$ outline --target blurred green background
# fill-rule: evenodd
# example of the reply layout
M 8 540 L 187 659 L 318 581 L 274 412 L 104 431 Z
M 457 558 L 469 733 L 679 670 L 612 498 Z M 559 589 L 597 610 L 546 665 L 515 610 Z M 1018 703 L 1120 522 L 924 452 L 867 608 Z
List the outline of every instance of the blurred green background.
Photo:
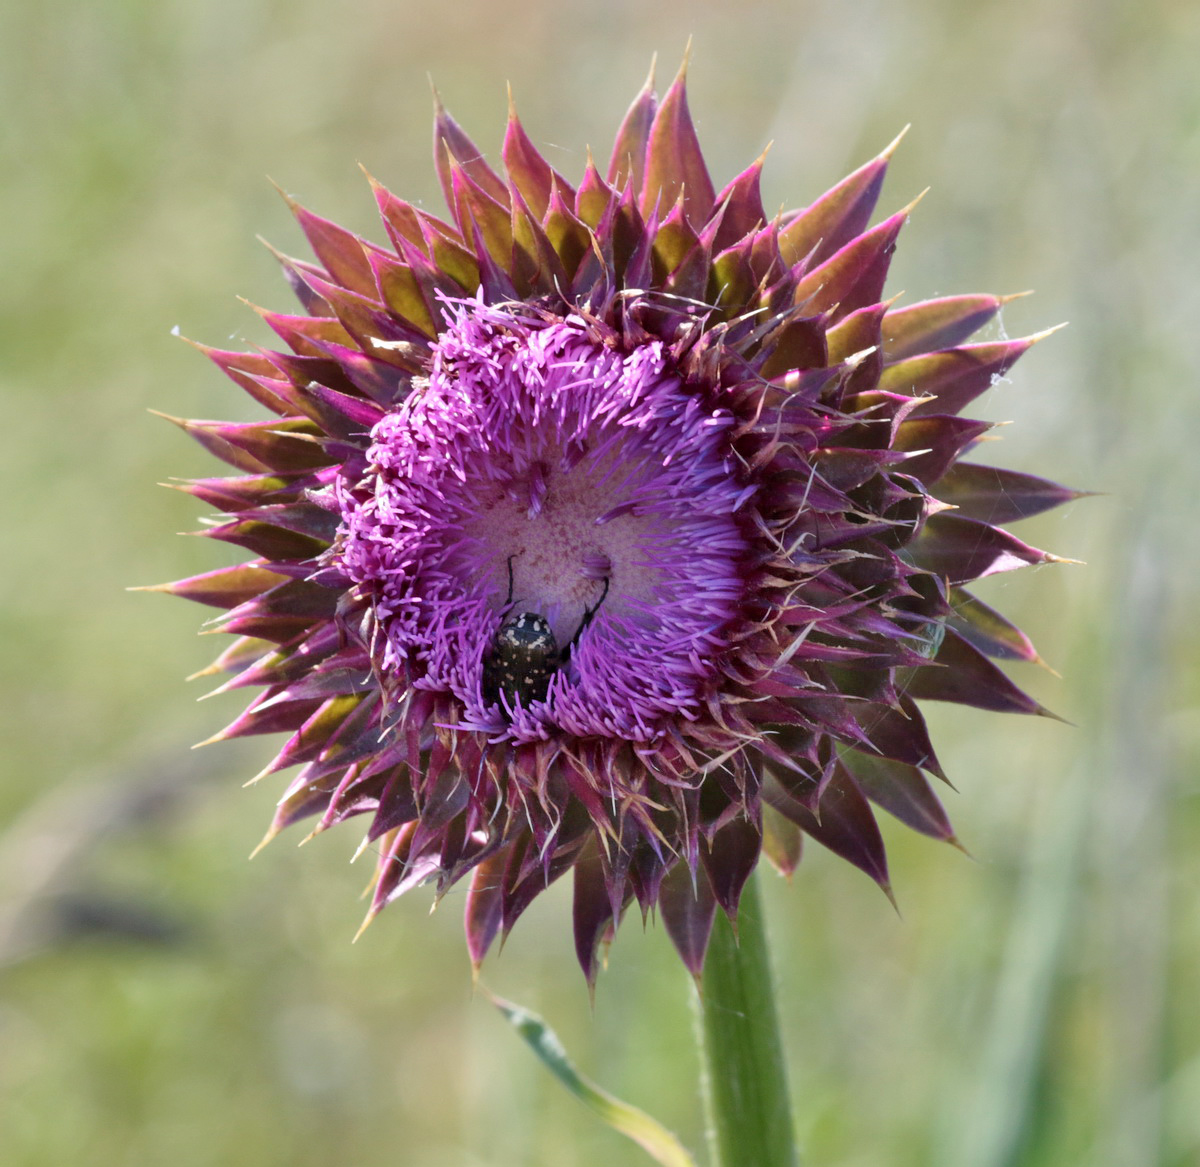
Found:
M 844 1167 L 1183 1167 L 1200 1161 L 1200 823 L 1196 501 L 1199 496 L 1200 7 L 1176 0 L 1069 0 L 965 5 L 956 0 L 746 0 L 742 3 L 398 0 L 110 0 L 100 4 L 15 2 L 0 9 L 0 368 L 5 416 L 0 680 L 4 778 L 0 788 L 0 1162 L 9 1165 L 541 1165 L 642 1164 L 641 1151 L 600 1126 L 553 1082 L 472 988 L 455 893 L 429 918 L 425 892 L 392 907 L 353 948 L 367 866 L 348 867 L 358 832 L 335 830 L 298 854 L 287 835 L 247 866 L 282 785 L 238 789 L 271 753 L 265 741 L 187 751 L 235 715 L 228 697 L 196 705 L 182 681 L 221 646 L 195 635 L 203 609 L 122 589 L 220 566 L 220 547 L 171 535 L 197 526 L 198 506 L 154 482 L 216 471 L 201 450 L 146 409 L 196 417 L 253 417 L 251 403 L 170 329 L 216 344 L 269 343 L 266 328 L 234 296 L 289 311 L 291 300 L 256 232 L 297 255 L 304 245 L 267 174 L 319 213 L 381 239 L 360 161 L 399 194 L 436 208 L 427 73 L 471 136 L 498 153 L 510 80 L 527 128 L 562 171 L 579 175 L 589 142 L 601 158 L 656 49 L 663 89 L 692 34 L 691 104 L 718 186 L 774 141 L 765 179 L 767 205 L 806 203 L 914 123 L 894 162 L 881 211 L 933 187 L 902 235 L 890 286 L 911 301 L 940 293 L 1038 291 L 1004 311 L 1010 336 L 1071 320 L 983 399 L 983 415 L 1014 421 L 996 460 L 1102 493 L 1019 527 L 1023 537 L 1089 566 L 1056 566 L 991 581 L 983 593 L 1027 629 L 1063 679 L 1027 666 L 1015 678 L 1075 725 L 934 708 L 935 739 L 958 790 L 947 804 L 975 861 L 886 824 L 902 919 L 864 876 L 814 847 L 791 884 L 765 882 L 798 1127 L 808 1163 Z M 561 886 L 532 909 L 484 977 L 493 989 L 545 1013 L 585 1071 L 700 1144 L 687 979 L 661 930 L 626 921 L 591 1009 L 568 939 L 569 889 Z

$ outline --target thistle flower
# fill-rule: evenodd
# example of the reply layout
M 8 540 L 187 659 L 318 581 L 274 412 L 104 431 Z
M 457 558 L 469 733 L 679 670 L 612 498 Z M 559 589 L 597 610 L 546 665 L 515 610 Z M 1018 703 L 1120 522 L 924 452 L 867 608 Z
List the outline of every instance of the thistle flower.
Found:
M 998 711 L 1045 714 L 988 659 L 1038 659 L 1023 634 L 964 588 L 979 577 L 1053 559 L 998 527 L 1078 496 L 1041 479 L 958 460 L 990 427 L 958 415 L 1039 338 L 963 343 L 1001 309 L 1004 298 L 972 294 L 899 307 L 882 297 L 885 273 L 908 208 L 867 229 L 894 144 L 805 209 L 769 217 L 758 193 L 762 158 L 716 191 L 693 130 L 682 70 L 660 102 L 648 81 L 622 123 L 604 176 L 590 159 L 575 188 L 540 155 L 510 109 L 501 177 L 442 107 L 435 108 L 435 163 L 451 214 L 445 221 L 373 184 L 389 245 L 371 243 L 291 203 L 319 263 L 279 257 L 304 314 L 260 313 L 289 351 L 242 353 L 199 347 L 273 416 L 254 423 L 177 422 L 239 474 L 189 481 L 182 488 L 230 516 L 204 533 L 250 550 L 253 560 L 162 587 L 226 610 L 215 627 L 239 637 L 209 670 L 235 674 L 222 688 L 266 687 L 218 739 L 284 731 L 290 735 L 264 774 L 299 765 L 267 835 L 315 815 L 317 831 L 362 814 L 379 861 L 369 916 L 413 886 L 433 881 L 439 896 L 465 877 L 467 942 L 475 966 L 546 886 L 573 872 L 575 949 L 588 979 L 629 902 L 659 911 L 688 968 L 698 974 L 717 907 L 734 917 L 741 889 L 763 851 L 789 873 L 808 834 L 888 887 L 887 861 L 871 803 L 937 840 L 955 837 L 927 776 L 943 777 L 917 701 L 949 700 Z

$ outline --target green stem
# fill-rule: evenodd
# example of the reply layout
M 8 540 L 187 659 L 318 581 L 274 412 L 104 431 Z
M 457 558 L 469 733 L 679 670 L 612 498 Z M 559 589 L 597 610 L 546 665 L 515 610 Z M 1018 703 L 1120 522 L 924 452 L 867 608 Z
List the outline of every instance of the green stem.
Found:
M 704 965 L 699 1003 L 705 1086 L 705 1099 L 714 1167 L 798 1167 L 785 1064 L 782 1048 L 757 873 L 746 883 L 739 905 L 737 938 L 725 914 L 718 911 Z

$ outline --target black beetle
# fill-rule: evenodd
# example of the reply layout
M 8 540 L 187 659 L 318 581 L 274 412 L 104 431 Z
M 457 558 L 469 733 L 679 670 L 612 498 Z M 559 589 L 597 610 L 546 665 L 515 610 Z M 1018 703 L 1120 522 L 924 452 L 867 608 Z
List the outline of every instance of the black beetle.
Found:
M 567 660 L 582 634 L 607 596 L 611 581 L 606 576 L 601 596 L 595 604 L 586 609 L 579 626 L 570 642 L 561 649 L 546 617 L 531 611 L 508 612 L 497 631 L 484 664 L 484 691 L 489 700 L 498 701 L 502 694 L 510 708 L 515 708 L 518 700 L 527 707 L 533 702 L 544 700 L 552 676 Z M 508 594 L 505 605 L 509 610 L 514 600 L 513 555 L 508 558 Z

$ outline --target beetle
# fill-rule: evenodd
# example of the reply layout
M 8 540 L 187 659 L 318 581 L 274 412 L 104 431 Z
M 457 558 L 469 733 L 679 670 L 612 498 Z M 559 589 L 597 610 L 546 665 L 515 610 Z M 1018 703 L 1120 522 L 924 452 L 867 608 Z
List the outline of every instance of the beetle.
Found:
M 514 584 L 513 555 L 508 557 L 508 593 L 505 605 L 508 612 L 497 630 L 484 663 L 484 692 L 488 700 L 499 701 L 501 694 L 511 709 L 519 702 L 528 707 L 532 702 L 544 700 L 553 674 L 569 659 L 572 651 L 608 594 L 611 579 L 605 577 L 602 594 L 595 604 L 585 610 L 579 626 L 569 643 L 561 649 L 547 619 L 534 611 L 512 611 Z

